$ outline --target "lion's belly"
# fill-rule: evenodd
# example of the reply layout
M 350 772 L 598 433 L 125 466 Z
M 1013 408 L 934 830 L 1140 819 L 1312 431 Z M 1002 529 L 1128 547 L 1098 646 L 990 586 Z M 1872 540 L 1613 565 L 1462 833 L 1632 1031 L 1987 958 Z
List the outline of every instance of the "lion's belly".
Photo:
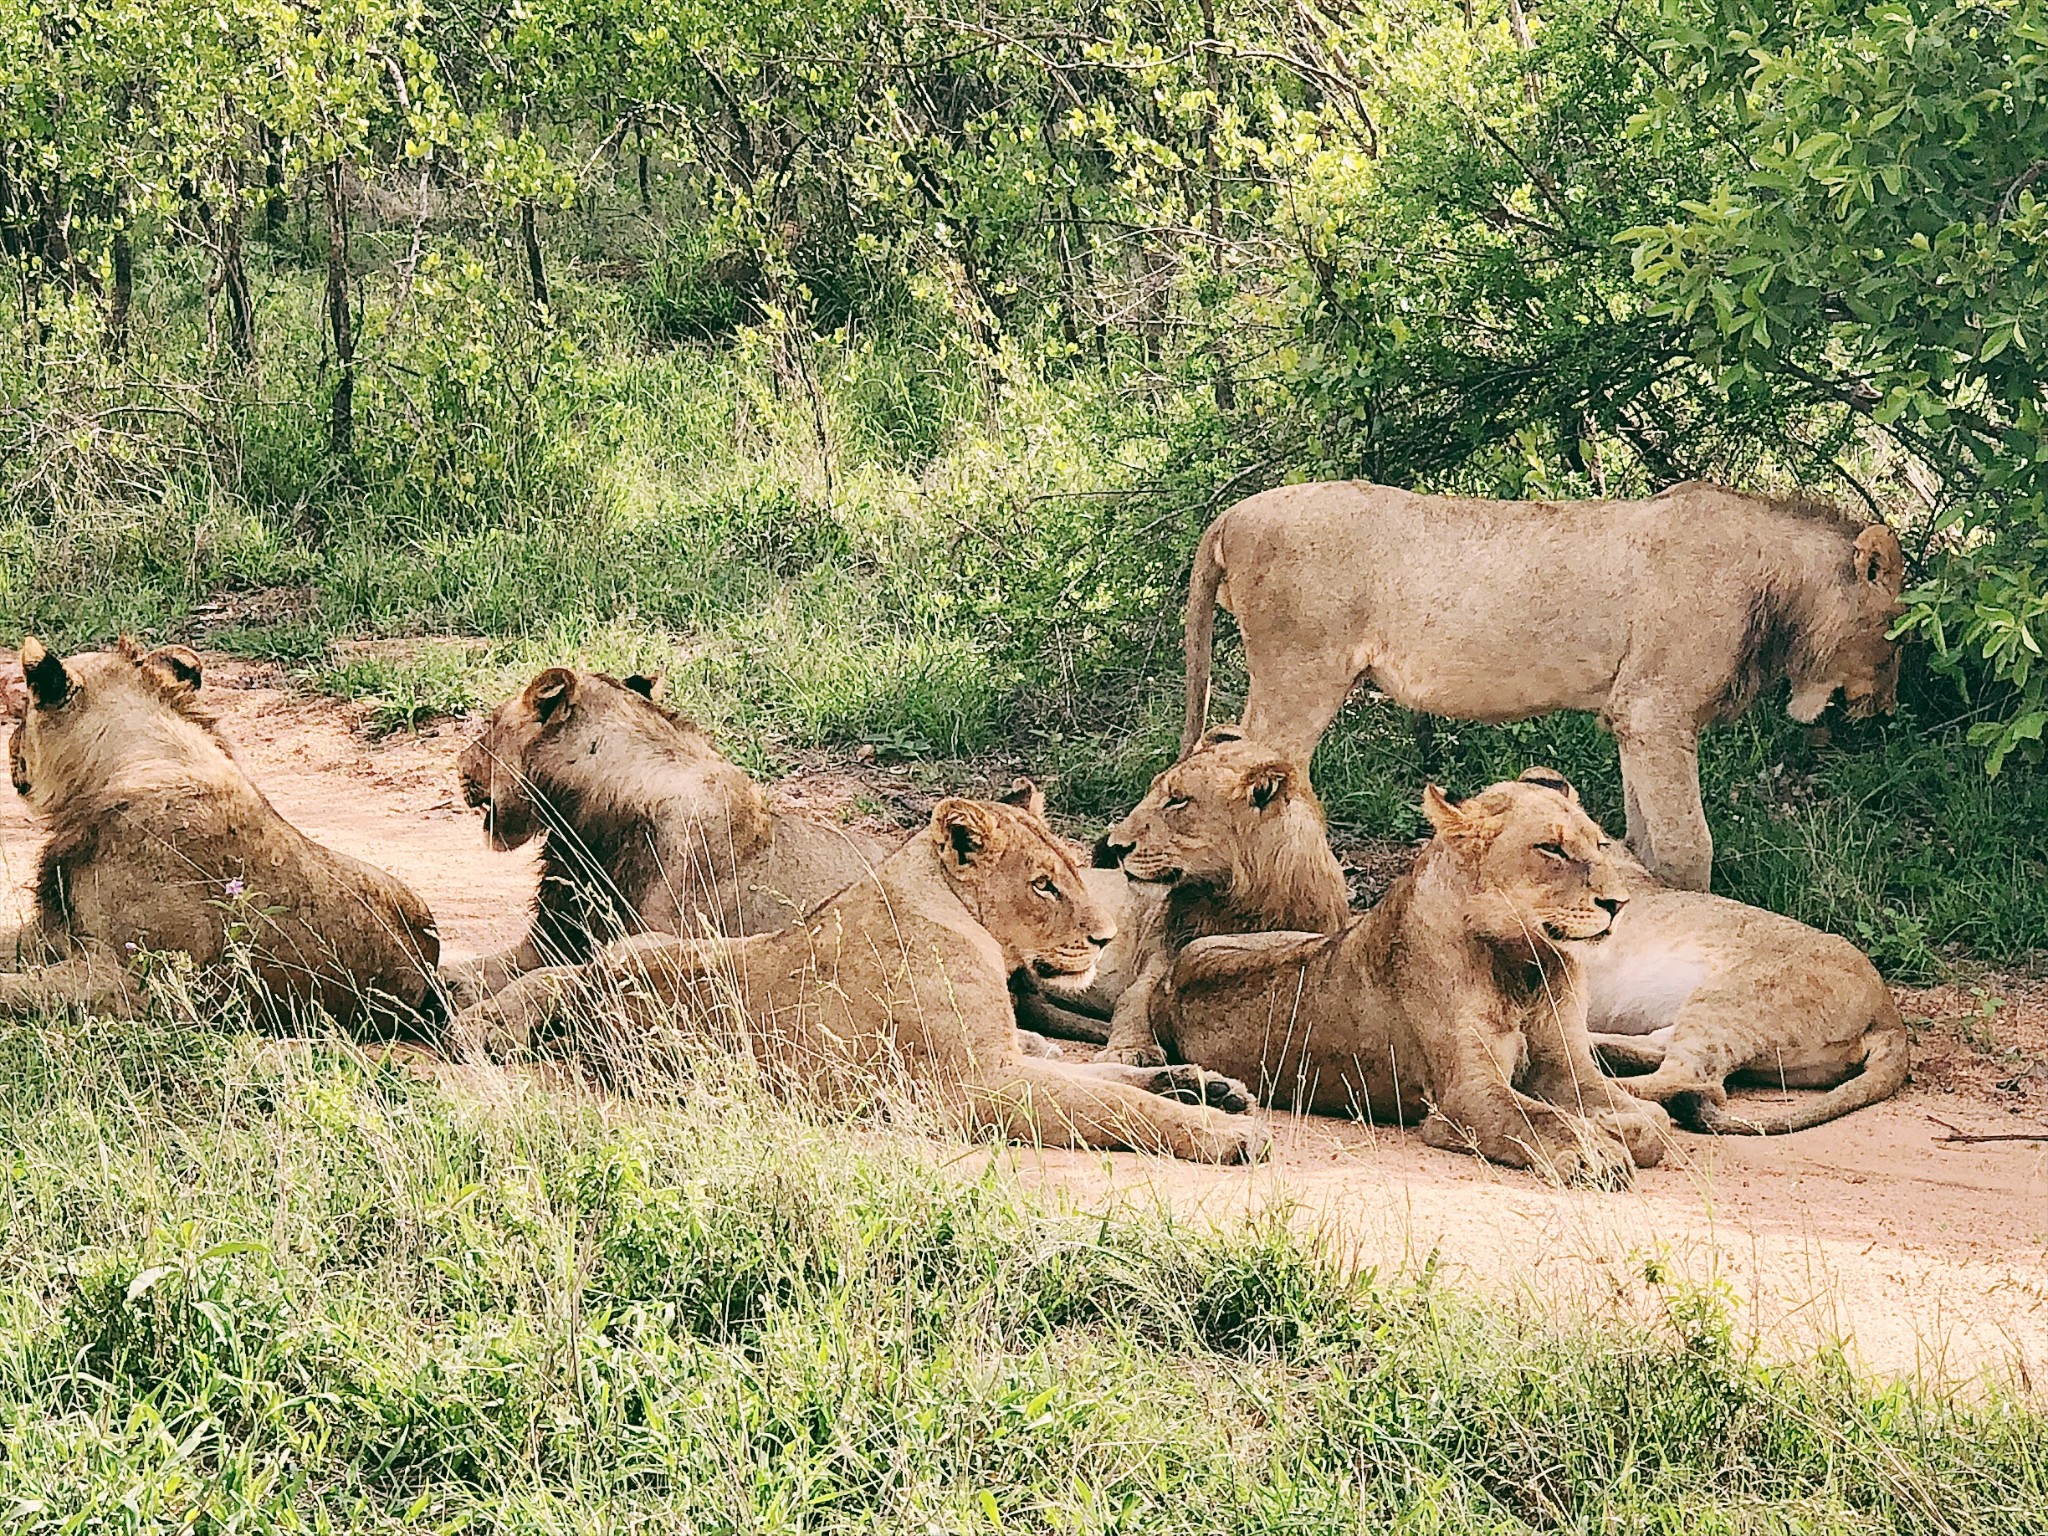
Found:
M 1631 943 L 1625 932 L 1617 932 L 1611 940 L 1588 948 L 1583 970 L 1589 1029 L 1597 1033 L 1644 1035 L 1669 1025 L 1710 974 L 1710 962 L 1694 946 L 1682 940 L 1666 941 L 1653 937 L 1647 942 Z
M 1516 720 L 1563 709 L 1597 710 L 1604 706 L 1617 667 L 1611 648 L 1572 634 L 1567 626 L 1545 633 L 1539 644 L 1499 628 L 1471 622 L 1470 615 L 1438 612 L 1417 628 L 1405 628 L 1398 638 L 1381 638 L 1361 648 L 1360 677 L 1405 707 L 1448 718 L 1488 722 Z

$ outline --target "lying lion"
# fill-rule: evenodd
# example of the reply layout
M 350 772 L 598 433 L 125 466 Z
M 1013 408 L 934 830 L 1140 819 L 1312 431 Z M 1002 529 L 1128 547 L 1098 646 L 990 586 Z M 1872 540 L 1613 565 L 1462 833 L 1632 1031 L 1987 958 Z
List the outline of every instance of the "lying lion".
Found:
M 20 649 L 28 703 L 9 744 L 13 783 L 48 832 L 39 858 L 32 925 L 0 940 L 0 951 L 35 968 L 0 975 L 0 1008 L 75 1005 L 118 1016 L 135 1012 L 141 1000 L 129 963 L 141 952 L 184 952 L 203 968 L 246 960 L 244 979 L 284 1006 L 315 1003 L 339 1020 L 415 1022 L 436 1007 L 433 979 L 440 944 L 431 913 L 417 896 L 392 876 L 312 842 L 285 821 L 243 773 L 216 725 L 200 705 L 201 666 L 193 652 L 175 645 L 146 653 L 124 637 L 117 649 L 59 659 L 30 636 Z
M 1288 486 L 1242 500 L 1211 523 L 1196 552 L 1186 615 L 1187 715 L 1181 752 L 1193 751 L 1207 717 L 1215 604 L 1236 614 L 1251 680 L 1242 727 L 1305 764 L 1354 685 L 1364 680 L 1413 710 L 1464 719 L 1502 722 L 1569 708 L 1596 712 L 1618 742 L 1626 792 L 1627 840 L 1646 867 L 1672 885 L 1705 889 L 1713 852 L 1698 785 L 1697 742 L 1702 726 L 1740 714 L 1767 685 L 1789 676 L 1793 719 L 1815 721 L 1838 689 L 1858 716 L 1893 707 L 1898 661 L 1888 632 L 1899 611 L 1904 562 L 1896 534 L 1810 502 L 1761 498 L 1690 482 L 1645 501 L 1547 504 L 1423 496 L 1355 481 Z
M 655 680 L 551 667 L 493 713 L 457 763 L 465 799 L 481 811 L 492 847 L 507 852 L 545 834 L 531 930 L 518 945 L 443 973 L 461 1006 L 542 965 L 582 961 L 608 941 L 644 932 L 741 936 L 781 929 L 869 872 L 895 845 L 863 832 L 777 811 L 757 784 L 688 720 L 655 701 Z
M 1351 919 L 1345 876 L 1329 845 L 1321 806 L 1302 771 L 1270 747 L 1248 740 L 1237 727 L 1208 730 L 1197 749 L 1156 777 L 1138 807 L 1106 833 L 1097 849 L 1097 862 L 1118 865 L 1135 887 L 1164 894 L 1134 908 L 1141 916 L 1104 1051 L 1105 1058 L 1137 1064 L 1163 1064 L 1166 1059 L 1153 1037 L 1150 1000 L 1184 947 L 1202 937 L 1283 930 L 1332 933 Z
M 1507 782 L 1455 805 L 1430 786 L 1422 805 L 1437 834 L 1376 907 L 1333 935 L 1276 934 L 1199 940 L 1182 952 L 1152 1010 L 1157 1037 L 1171 1056 L 1245 1079 L 1266 1103 L 1318 1113 L 1413 1124 L 1429 1144 L 1545 1171 L 1564 1181 L 1616 1186 L 1661 1157 L 1669 1118 L 1600 1074 L 1587 1033 L 1581 956 L 1607 934 L 1628 899 L 1602 832 L 1581 810 L 1544 785 Z
M 1584 955 L 1588 1017 L 1597 1056 L 1609 1070 L 1645 1074 L 1623 1078 L 1622 1085 L 1641 1098 L 1662 1103 L 1688 1128 L 1717 1133 L 1783 1134 L 1816 1126 L 1896 1094 L 1908 1076 L 1907 1029 L 1888 987 L 1868 958 L 1847 941 L 1774 913 L 1715 896 L 1666 888 L 1625 853 L 1616 852 L 1620 882 L 1630 897 L 1607 938 Z M 1803 1103 L 1771 1108 L 1729 1108 L 1726 1086 L 1730 1080 L 1777 1087 L 1828 1089 Z M 1550 770 L 1537 768 L 1521 776 L 1579 802 L 1569 782 Z
M 1073 861 L 1043 821 L 1040 807 L 947 798 L 935 808 L 928 829 L 793 929 L 742 939 L 687 940 L 649 934 L 608 948 L 584 966 L 536 969 L 462 1014 L 451 1031 L 466 1050 L 518 1051 L 551 1027 L 620 1032 L 628 1043 L 659 1035 L 672 1021 L 751 1053 L 774 1087 L 831 1103 L 864 1104 L 905 1083 L 955 1125 L 1055 1144 L 1168 1152 L 1194 1159 L 1237 1163 L 1262 1156 L 1267 1140 L 1257 1125 L 1198 1103 L 1173 1103 L 1164 1092 L 1243 1109 L 1243 1088 L 1196 1070 L 1048 1061 L 1021 1052 L 1008 983 L 1017 971 L 1085 980 L 1114 933 Z

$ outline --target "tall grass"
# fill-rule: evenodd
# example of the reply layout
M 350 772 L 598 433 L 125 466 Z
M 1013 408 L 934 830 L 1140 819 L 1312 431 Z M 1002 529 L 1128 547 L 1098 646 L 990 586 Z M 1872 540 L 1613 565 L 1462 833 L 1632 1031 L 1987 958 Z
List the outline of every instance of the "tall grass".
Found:
M 1149 1208 L 1085 1216 L 1023 1191 L 1000 1167 L 899 1130 L 806 1120 L 714 1079 L 680 1102 L 546 1095 L 489 1074 L 440 1086 L 338 1046 L 250 1043 L 155 1021 L 118 1027 L 36 1021 L 0 1025 L 0 1160 L 9 1230 L 0 1252 L 0 1518 L 24 1536 L 91 1531 L 1261 1531 L 1927 1532 L 2030 1536 L 2048 1522 L 2047 1421 L 1992 1388 L 1963 1400 L 1856 1381 L 1834 1359 L 1772 1368 L 1746 1354 L 1713 1296 L 1675 1290 L 1661 1326 L 1577 1325 L 1480 1306 L 1412 1277 L 1350 1273 L 1283 1220 L 1199 1230 Z

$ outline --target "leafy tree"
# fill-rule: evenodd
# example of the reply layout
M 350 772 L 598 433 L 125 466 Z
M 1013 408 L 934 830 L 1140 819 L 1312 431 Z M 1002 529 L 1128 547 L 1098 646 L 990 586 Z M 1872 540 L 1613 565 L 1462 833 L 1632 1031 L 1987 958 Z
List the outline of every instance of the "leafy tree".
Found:
M 1975 663 L 2002 687 L 1995 716 L 1973 728 L 1994 772 L 2016 746 L 2036 754 L 2048 716 L 2048 674 L 2040 663 L 2048 626 L 2048 334 L 2048 7 L 2039 0 L 1797 0 L 1793 3 L 1673 0 L 1659 47 L 1670 73 L 1638 125 L 1648 138 L 1718 126 L 1728 146 L 1713 188 L 1664 221 L 1630 231 L 1637 278 L 1658 297 L 1655 313 L 1683 326 L 1729 399 L 1802 387 L 1850 412 L 1932 470 L 1927 580 L 1910 594 L 1908 626 L 1930 638 L 1940 664 L 1960 678 Z

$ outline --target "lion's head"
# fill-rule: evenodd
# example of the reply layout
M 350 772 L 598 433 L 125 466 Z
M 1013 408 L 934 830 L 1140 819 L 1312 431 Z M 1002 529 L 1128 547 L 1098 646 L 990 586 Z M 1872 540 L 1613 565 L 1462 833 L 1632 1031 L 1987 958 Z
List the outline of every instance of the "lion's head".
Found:
M 10 769 L 15 789 L 38 811 L 47 811 L 76 791 L 102 784 L 121 761 L 174 747 L 176 737 L 198 731 L 218 744 L 216 727 L 197 701 L 202 679 L 200 658 L 186 647 L 174 645 L 148 651 L 124 635 L 113 650 L 83 653 L 62 661 L 32 636 L 23 639 L 20 656 L 27 698 L 22 719 L 9 740 Z
M 1845 565 L 1822 591 L 1808 595 L 1809 609 L 1801 638 L 1792 645 L 1786 664 L 1792 687 L 1787 713 L 1806 725 L 1817 721 L 1838 689 L 1849 713 L 1861 719 L 1895 707 L 1900 657 L 1890 632 L 1900 614 L 1904 572 L 1903 553 L 1896 532 L 1882 524 L 1870 524 L 1857 534 Z
M 1157 776 L 1139 806 L 1106 833 L 1096 849 L 1097 865 L 1122 868 L 1132 880 L 1178 887 L 1200 887 L 1251 900 L 1280 927 L 1326 929 L 1341 921 L 1348 902 L 1343 870 L 1329 848 L 1322 809 L 1303 772 L 1281 752 L 1245 737 L 1240 728 L 1222 725 L 1204 735 L 1195 751 Z
M 1425 790 L 1422 809 L 1437 834 L 1417 868 L 1448 868 L 1468 894 L 1464 906 L 1474 934 L 1531 956 L 1559 945 L 1594 941 L 1605 937 L 1628 897 L 1605 835 L 1580 806 L 1575 790 L 1553 769 L 1532 769 L 1516 781 L 1498 783 L 1461 802 L 1452 802 L 1433 784 Z
M 457 766 L 466 803 L 484 812 L 485 831 L 493 849 L 515 850 L 546 829 L 560 825 L 566 808 L 557 802 L 563 795 L 581 792 L 591 762 L 603 757 L 603 773 L 619 770 L 617 749 L 634 741 L 656 745 L 666 756 L 694 763 L 724 760 L 695 727 L 655 701 L 657 680 L 637 674 L 622 680 L 603 673 L 549 667 L 491 714 L 480 733 L 461 754 Z
M 948 797 L 934 808 L 928 833 L 946 880 L 1000 947 L 1007 971 L 1074 979 L 1083 986 L 1091 978 L 1101 952 L 1116 935 L 1114 919 L 1090 895 L 1078 865 L 1044 822 L 1042 794 L 1028 780 L 1022 782 L 1000 803 Z

